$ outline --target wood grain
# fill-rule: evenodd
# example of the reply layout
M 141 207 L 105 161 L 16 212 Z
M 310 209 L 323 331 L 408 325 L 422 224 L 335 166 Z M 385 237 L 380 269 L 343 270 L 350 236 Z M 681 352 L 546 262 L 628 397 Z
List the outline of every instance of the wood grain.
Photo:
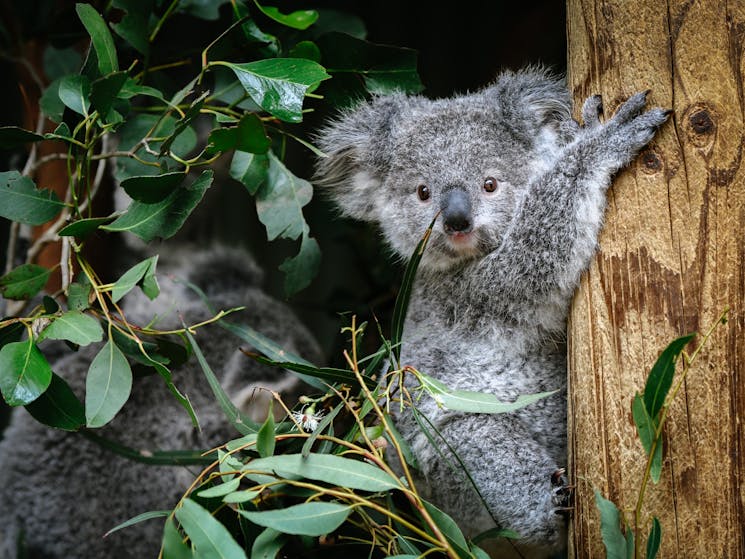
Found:
M 634 91 L 651 89 L 649 104 L 673 108 L 675 114 L 650 147 L 613 183 L 599 251 L 574 300 L 569 327 L 569 395 L 570 468 L 576 488 L 576 509 L 570 541 L 576 557 L 603 557 L 604 553 L 593 488 L 615 502 L 631 522 L 646 459 L 631 418 L 631 402 L 661 350 L 676 336 L 707 329 L 727 306 L 731 309 L 727 325 L 720 326 L 689 374 L 669 413 L 661 483 L 648 487 L 644 510 L 644 540 L 653 514 L 660 519 L 663 534 L 659 558 L 745 557 L 745 251 L 745 166 L 742 161 L 745 129 L 744 63 L 745 2 L 633 0 L 567 0 L 569 83 L 579 107 L 588 94 L 601 93 L 607 115 Z

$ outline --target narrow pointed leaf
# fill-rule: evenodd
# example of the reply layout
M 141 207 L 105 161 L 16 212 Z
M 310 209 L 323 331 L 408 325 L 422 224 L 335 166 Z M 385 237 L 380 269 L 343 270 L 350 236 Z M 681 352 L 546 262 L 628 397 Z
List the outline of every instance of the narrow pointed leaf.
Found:
M 337 486 L 368 491 L 384 491 L 400 488 L 399 482 L 384 471 L 370 464 L 360 461 L 329 454 L 311 454 L 305 458 L 300 454 L 286 454 L 252 460 L 243 469 L 247 471 L 265 472 L 270 474 L 275 473 L 280 476 L 298 476 L 328 483 Z
M 190 499 L 185 499 L 182 504 L 175 512 L 175 516 L 190 539 L 198 557 L 202 557 L 214 559 L 246 559 L 246 555 L 242 548 L 238 545 L 228 530 L 205 509 Z
M 102 227 L 104 230 L 120 232 L 127 231 L 136 235 L 144 241 L 149 242 L 158 237 L 165 239 L 174 235 L 180 228 L 201 200 L 207 189 L 212 185 L 213 171 L 207 170 L 189 186 L 177 189 L 160 202 L 150 204 L 134 201 L 123 215 L 110 224 Z
M 606 554 L 607 559 L 627 559 L 627 542 L 621 530 L 621 520 L 620 513 L 614 503 L 606 499 L 595 489 L 596 505 L 600 511 L 601 521 L 601 529 L 602 539 L 606 550 Z
M 655 559 L 659 550 L 661 539 L 661 526 L 657 517 L 653 517 L 653 524 L 648 537 L 646 551 L 646 559 Z
M 24 300 L 29 299 L 38 293 L 45 285 L 50 275 L 51 271 L 41 266 L 34 264 L 24 264 L 14 269 L 4 276 L 0 277 L 0 292 L 4 298 L 15 300 Z
M 287 534 L 314 536 L 321 536 L 334 531 L 343 523 L 352 511 L 352 506 L 326 502 L 308 502 L 283 509 L 254 512 L 239 510 L 240 514 L 256 524 Z
M 252 546 L 250 559 L 274 559 L 285 544 L 287 539 L 285 535 L 271 528 L 266 528 L 263 532 L 256 537 Z
M 150 204 L 160 202 L 173 192 L 186 178 L 186 174 L 182 172 L 173 172 L 159 175 L 141 176 L 130 177 L 122 181 L 120 186 L 126 191 L 129 196 L 135 200 Z
M 273 400 L 270 400 L 270 404 L 268 412 L 267 418 L 259 430 L 257 435 L 256 448 L 262 458 L 270 457 L 274 454 L 275 444 L 275 425 L 273 413 Z
M 103 331 L 100 324 L 96 319 L 77 310 L 71 310 L 55 318 L 43 331 L 40 335 L 38 339 L 48 339 L 66 340 L 81 346 L 85 346 L 91 343 L 103 340 Z
M 142 282 L 144 283 L 144 278 L 148 277 L 153 278 L 151 281 L 155 281 L 155 270 L 158 259 L 158 254 L 137 264 L 124 273 L 114 285 L 112 289 L 112 301 L 117 302 L 136 286 Z M 151 300 L 158 296 L 157 280 L 153 289 L 150 293 L 145 292 Z
M 22 146 L 30 142 L 35 142 L 43 140 L 43 136 L 16 126 L 2 126 L 0 129 L 0 150 L 10 149 Z
M 9 171 L 0 173 L 0 216 L 10 220 L 32 225 L 41 225 L 55 217 L 64 206 L 55 193 L 50 190 L 38 189 L 30 178 L 22 176 L 18 171 Z
M 111 339 L 102 348 L 92 362 L 89 368 L 86 380 L 86 395 L 85 399 L 86 419 L 87 426 L 93 428 L 102 426 L 109 422 L 118 412 L 128 399 L 132 388 L 132 374 L 131 369 L 124 355 Z
M 245 490 L 241 491 L 236 491 L 228 494 L 223 497 L 223 502 L 231 504 L 235 504 L 244 503 L 256 499 L 261 493 L 260 491 L 250 490 Z
M 98 62 L 98 69 L 103 76 L 119 70 L 117 55 L 112 37 L 105 22 L 98 12 L 90 4 L 78 3 L 76 6 L 76 12 L 91 38 L 92 45 L 95 50 Z
M 103 217 L 99 218 L 88 218 L 80 219 L 69 224 L 62 228 L 57 234 L 61 236 L 72 236 L 78 238 L 84 238 L 102 225 L 107 223 L 113 220 L 113 217 Z
M 52 370 L 46 359 L 30 338 L 26 341 L 9 343 L 0 348 L 0 389 L 6 403 L 11 406 L 20 406 L 28 404 L 35 400 L 48 388 L 52 379 Z
M 672 384 L 675 368 L 675 364 L 679 355 L 686 345 L 697 335 L 693 333 L 673 340 L 661 354 L 650 371 L 644 390 L 644 403 L 651 418 L 656 418 L 658 413 L 662 407 L 668 392 Z
M 112 533 L 147 520 L 158 518 L 163 518 L 169 516 L 171 511 L 167 510 L 161 511 L 151 511 L 140 514 L 123 522 L 108 531 L 103 535 L 106 537 Z
M 632 402 L 632 416 L 643 447 L 648 457 L 656 437 L 657 421 L 648 414 L 647 409 L 641 396 L 637 393 Z M 659 481 L 661 473 L 662 463 L 663 440 L 660 438 L 654 448 L 654 456 L 652 461 L 650 475 L 655 484 Z
M 236 491 L 240 484 L 240 478 L 235 478 L 228 481 L 197 492 L 197 496 L 207 498 L 222 497 Z
M 26 405 L 26 410 L 39 422 L 57 429 L 68 431 L 76 431 L 85 424 L 85 410 L 83 405 L 66 382 L 56 374 L 52 373 L 52 378 L 49 386 L 45 392 L 32 402 Z
M 193 559 L 194 555 L 190 547 L 183 541 L 182 537 L 177 528 L 173 519 L 168 519 L 165 525 L 162 545 L 163 555 L 163 559 Z
M 313 377 L 320 379 L 330 384 L 337 383 L 350 383 L 354 385 L 358 384 L 357 378 L 353 372 L 349 370 L 325 367 L 319 367 L 292 362 L 279 362 L 268 359 L 258 355 L 249 355 L 257 361 L 271 366 L 285 369 L 302 374 L 304 378 Z M 377 381 L 367 375 L 363 375 L 363 379 L 370 389 L 377 387 Z

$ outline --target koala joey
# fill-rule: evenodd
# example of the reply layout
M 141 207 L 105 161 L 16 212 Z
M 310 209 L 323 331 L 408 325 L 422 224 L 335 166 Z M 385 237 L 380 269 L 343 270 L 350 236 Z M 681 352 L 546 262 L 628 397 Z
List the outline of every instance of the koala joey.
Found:
M 420 265 L 405 325 L 401 360 L 453 388 L 493 393 L 500 401 L 512 401 L 520 395 L 556 390 L 555 394 L 512 414 L 479 414 L 448 411 L 426 397 L 417 404 L 462 459 L 482 497 L 478 498 L 465 480 L 452 471 L 406 412 L 396 421 L 414 451 L 433 501 L 455 517 L 471 535 L 498 525 L 518 532 L 520 554 L 540 556 L 560 553 L 565 544 L 565 518 L 571 498 L 562 469 L 566 459 L 566 360 L 565 325 L 570 299 L 594 252 L 612 175 L 632 161 L 670 114 L 659 108 L 645 110 L 646 92 L 633 95 L 606 122 L 600 122 L 601 97 L 589 97 L 582 110 L 583 126 L 572 120 L 570 96 L 563 83 L 544 69 L 530 68 L 501 74 L 492 85 L 474 93 L 437 100 L 401 94 L 377 97 L 346 110 L 318 134 L 325 156 L 317 164 L 318 183 L 347 216 L 377 224 L 390 247 L 402 258 L 409 258 L 434 215 L 439 215 Z
M 162 532 L 162 521 L 149 520 L 104 537 L 105 532 L 124 521 L 146 511 L 170 509 L 185 492 L 202 467 L 146 465 L 113 453 L 77 433 L 59 431 L 41 425 L 22 409 L 17 409 L 0 442 L 0 558 L 26 557 L 30 559 L 157 558 Z M 172 370 L 174 383 L 190 400 L 200 420 L 201 432 L 197 430 L 158 374 L 135 378 L 130 399 L 114 420 L 96 433 L 144 453 L 155 450 L 209 449 L 237 436 L 220 409 L 194 356 L 183 365 Z M 231 315 L 230 319 L 251 326 L 290 350 L 318 363 L 321 355 L 313 337 L 286 306 L 261 291 L 261 271 L 248 255 L 239 249 L 213 248 L 180 250 L 183 256 L 171 269 L 162 259 L 158 269 L 201 286 L 216 310 L 245 306 L 246 310 Z M 302 388 L 289 376 L 254 362 L 239 351 L 241 341 L 214 324 L 197 329 L 195 339 L 230 398 L 257 421 L 265 420 L 267 407 L 252 398 L 258 386 L 297 395 Z M 179 313 L 189 325 L 213 316 L 193 291 L 159 273 L 161 295 L 153 303 L 134 290 L 124 301 L 124 314 L 133 324 L 146 325 L 157 312 L 159 329 L 181 328 Z M 67 381 L 80 398 L 84 392 L 86 372 L 99 347 L 88 346 L 54 361 L 53 370 Z M 174 257 L 174 251 L 161 251 L 162 257 Z

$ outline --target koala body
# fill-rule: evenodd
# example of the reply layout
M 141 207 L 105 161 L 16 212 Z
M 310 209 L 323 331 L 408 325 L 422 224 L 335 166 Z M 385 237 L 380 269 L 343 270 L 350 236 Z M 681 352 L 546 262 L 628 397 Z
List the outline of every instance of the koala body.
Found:
M 0 442 L 0 559 L 15 559 L 21 539 L 28 559 L 157 558 L 162 536 L 163 519 L 145 521 L 102 538 L 107 531 L 126 520 L 146 511 L 171 509 L 203 468 L 199 466 L 166 466 L 145 464 L 120 456 L 77 434 L 54 430 L 39 423 L 23 409 L 17 409 Z M 160 317 L 154 326 L 161 329 L 181 328 L 180 313 L 187 324 L 195 324 L 213 316 L 200 298 L 181 283 L 173 282 L 163 271 L 202 287 L 214 308 L 226 310 L 241 306 L 247 309 L 231 315 L 230 320 L 249 325 L 291 351 L 317 362 L 321 354 L 313 338 L 287 306 L 266 295 L 259 286 L 262 274 L 251 258 L 241 250 L 213 249 L 164 251 L 163 255 L 177 261 L 170 268 L 166 261 L 159 266 L 160 297 L 153 302 L 134 291 L 124 299 L 124 313 L 132 324 L 147 325 L 156 313 Z M 200 421 L 201 432 L 194 428 L 190 419 L 158 374 L 135 378 L 130 399 L 113 421 L 96 433 L 144 453 L 157 450 L 195 450 L 212 448 L 238 436 L 221 411 L 199 365 L 193 357 L 172 372 L 175 385 L 189 398 Z M 215 324 L 199 328 L 194 336 L 208 362 L 233 402 L 259 422 L 265 419 L 267 406 L 257 402 L 263 396 L 256 388 L 261 385 L 286 394 L 302 390 L 295 378 L 254 362 L 238 349 L 242 342 Z M 81 399 L 84 391 L 87 370 L 100 345 L 86 347 L 53 363 L 54 371 L 65 379 Z
M 432 398 L 423 398 L 417 405 L 458 454 L 475 482 L 486 508 L 464 477 L 451 470 L 406 411 L 397 424 L 416 454 L 428 492 L 471 536 L 497 525 L 520 533 L 520 554 L 540 556 L 560 553 L 565 543 L 564 511 L 569 495 L 562 469 L 566 459 L 566 317 L 572 295 L 595 250 L 612 175 L 630 162 L 668 116 L 661 108 L 644 111 L 646 94 L 635 94 L 605 124 L 599 121 L 600 97 L 590 97 L 583 108 L 584 127 L 572 120 L 570 96 L 562 82 L 540 68 L 504 73 L 491 85 L 475 93 L 438 100 L 400 94 L 377 98 L 346 111 L 318 135 L 327 157 L 318 162 L 318 183 L 348 216 L 378 224 L 386 241 L 401 258 L 409 258 L 435 214 L 439 214 L 419 268 L 405 324 L 401 362 L 437 378 L 451 388 L 493 393 L 500 401 L 512 401 L 520 395 L 548 391 L 558 392 L 513 414 L 467 414 L 440 408 Z

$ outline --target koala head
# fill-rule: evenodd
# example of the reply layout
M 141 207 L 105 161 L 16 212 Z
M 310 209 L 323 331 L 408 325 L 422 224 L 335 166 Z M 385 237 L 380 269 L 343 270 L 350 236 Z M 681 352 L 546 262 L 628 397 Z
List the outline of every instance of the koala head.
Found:
M 317 183 L 348 216 L 378 224 L 391 247 L 403 258 L 409 257 L 435 215 L 437 220 L 421 265 L 426 268 L 446 269 L 480 257 L 498 248 L 522 196 L 526 195 L 530 179 L 548 166 L 568 137 L 571 105 L 568 94 L 562 82 L 541 69 L 528 69 L 517 73 L 505 72 L 491 85 L 480 91 L 447 99 L 434 100 L 401 94 L 377 97 L 344 112 L 319 134 L 318 143 L 327 154 L 317 165 Z

